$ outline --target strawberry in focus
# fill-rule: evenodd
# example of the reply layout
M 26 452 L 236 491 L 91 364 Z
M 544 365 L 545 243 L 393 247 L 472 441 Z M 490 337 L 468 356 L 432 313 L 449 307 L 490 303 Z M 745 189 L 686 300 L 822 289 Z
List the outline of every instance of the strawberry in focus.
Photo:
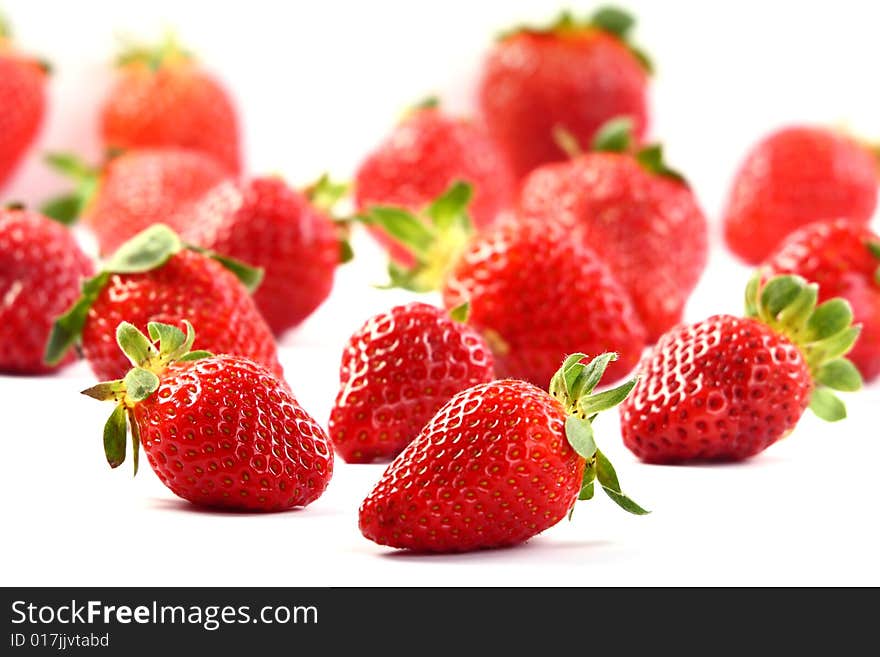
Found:
M 621 427 L 625 445 L 643 461 L 660 464 L 699 461 L 738 461 L 754 456 L 791 432 L 808 406 L 821 418 L 833 422 L 846 416 L 844 404 L 829 390 L 853 391 L 859 389 L 862 380 L 853 364 L 844 357 L 858 337 L 859 328 L 851 324 L 853 316 L 847 303 L 836 297 L 817 306 L 818 288 L 798 276 L 778 276 L 762 283 L 759 273 L 749 284 L 746 294 L 746 317 L 718 315 L 692 325 L 677 326 L 662 337 L 640 366 L 638 384 L 621 407 Z
M 469 304 L 468 323 L 481 333 L 493 351 L 496 373 L 503 377 L 519 378 L 535 383 L 549 380 L 564 355 L 572 348 L 587 352 L 617 351 L 621 356 L 609 368 L 610 379 L 622 378 L 637 362 L 645 345 L 645 331 L 625 291 L 596 253 L 559 224 L 522 220 L 504 222 L 474 237 L 466 210 L 470 192 L 468 186 L 457 182 L 428 208 L 422 220 L 402 210 L 376 206 L 363 220 L 379 224 L 412 253 L 417 264 L 408 270 L 392 262 L 389 266 L 391 285 L 417 291 L 441 290 L 447 309 Z
M 0 210 L 0 372 L 18 374 L 40 374 L 55 369 L 43 363 L 43 350 L 56 316 L 63 311 L 78 297 L 81 281 L 92 274 L 92 264 L 79 247 L 70 232 L 61 225 L 37 213 L 11 206 Z M 73 354 L 55 364 L 65 364 L 73 360 Z
M 177 235 L 167 226 L 158 224 L 137 235 L 119 249 L 95 277 L 84 283 L 81 296 L 56 322 L 46 348 L 46 362 L 55 363 L 78 341 L 84 355 L 98 379 L 113 379 L 123 377 L 131 364 L 116 346 L 115 332 L 119 322 L 128 321 L 145 329 L 150 322 L 159 322 L 181 326 L 184 319 L 191 320 L 201 333 L 200 344 L 217 352 L 241 356 L 261 364 L 280 378 L 283 374 L 272 333 L 261 316 L 246 286 L 255 287 L 259 282 L 260 272 L 231 259 L 185 248 Z
M 844 219 L 814 222 L 792 233 L 765 261 L 764 266 L 769 272 L 781 274 L 796 274 L 819 285 L 819 301 L 826 301 L 835 297 L 842 297 L 848 301 L 853 311 L 854 321 L 862 326 L 860 335 L 848 357 L 858 368 L 864 380 L 873 382 L 880 374 L 880 237 L 863 224 Z
M 770 135 L 754 147 L 737 173 L 732 184 L 723 218 L 725 239 L 730 250 L 750 265 L 760 263 L 793 231 L 815 221 L 839 218 L 846 218 L 864 225 L 868 223 L 874 212 L 877 202 L 877 157 L 870 149 L 844 134 L 818 127 L 798 126 L 780 130 Z
M 178 147 L 200 151 L 216 159 L 229 173 L 238 174 L 241 169 L 241 151 L 238 122 L 234 105 L 226 89 L 211 75 L 202 69 L 189 53 L 184 50 L 169 36 L 158 48 L 134 48 L 118 57 L 118 77 L 105 100 L 101 111 L 100 132 L 106 148 L 127 150 L 149 147 Z
M 483 339 L 474 329 L 463 323 L 466 308 L 449 314 L 434 306 L 415 302 L 395 307 L 371 318 L 351 336 L 343 353 L 340 371 L 340 387 L 329 421 L 329 433 L 336 450 L 349 463 L 362 463 L 392 458 L 411 442 L 434 413 L 455 394 L 474 385 L 494 380 L 491 352 Z
M 278 177 L 264 177 L 240 184 L 230 180 L 220 184 L 186 210 L 176 223 L 186 226 L 181 234 L 184 241 L 262 268 L 264 272 L 262 282 L 254 294 L 254 300 L 273 332 L 277 335 L 300 324 L 329 296 L 337 266 L 349 256 L 328 211 L 345 189 L 341 186 L 334 185 L 324 178 L 303 193 L 295 190 Z
M 46 89 L 48 68 L 46 64 L 17 50 L 12 42 L 9 27 L 0 16 L 0 97 L 2 101 L 0 108 L 0 189 L 7 182 L 36 138 L 46 111 Z
M 519 544 L 554 525 L 574 510 L 575 501 L 592 499 L 596 484 L 623 509 L 635 514 L 648 513 L 623 493 L 613 466 L 596 445 L 591 422 L 597 414 L 618 404 L 631 390 L 634 380 L 602 393 L 593 392 L 614 354 L 604 354 L 585 364 L 582 353 L 571 354 L 551 380 L 550 393 L 522 380 L 505 380 L 477 385 L 458 393 L 441 408 L 411 444 L 393 461 L 359 510 L 359 527 L 365 537 L 379 544 L 421 552 L 459 552 Z
M 520 198 L 520 214 L 546 222 L 558 222 L 588 245 L 596 245 L 597 253 L 630 296 L 651 342 L 681 320 L 684 308 L 706 265 L 708 248 L 707 221 L 686 181 L 664 163 L 661 146 L 653 145 L 634 151 L 631 120 L 615 119 L 604 125 L 593 142 L 593 152 L 577 155 L 569 161 L 544 165 L 534 170 L 524 181 Z
M 387 138 L 361 163 L 355 178 L 355 203 L 358 210 L 363 212 L 376 205 L 401 207 L 415 213 L 420 212 L 457 180 L 468 182 L 474 188 L 473 199 L 470 209 L 475 226 L 479 229 L 490 225 L 511 202 L 514 192 L 514 183 L 503 156 L 484 130 L 473 122 L 448 116 L 440 110 L 433 100 L 411 110 Z M 374 230 L 374 234 L 389 248 L 392 255 L 401 262 L 411 263 L 409 256 L 386 237 L 382 231 Z
M 648 121 L 647 90 L 650 64 L 644 54 L 629 42 L 629 34 L 634 25 L 634 19 L 621 10 L 608 7 L 599 10 L 586 21 L 577 21 L 567 12 L 547 28 L 519 28 L 501 36 L 485 59 L 479 90 L 479 101 L 484 119 L 493 137 L 505 153 L 516 176 L 521 178 L 541 164 L 566 159 L 566 154 L 553 138 L 558 127 L 566 130 L 582 144 L 590 144 L 601 125 L 614 117 L 627 116 L 633 121 L 636 137 L 640 139 L 645 133 Z
M 182 210 L 202 197 L 207 191 L 229 177 L 228 172 L 213 158 L 197 151 L 173 147 L 130 151 L 111 158 L 101 171 L 68 154 L 53 154 L 48 157 L 49 165 L 75 182 L 75 190 L 50 201 L 42 208 L 46 214 L 64 223 L 71 223 L 81 216 L 95 234 L 101 254 L 112 254 L 125 242 L 153 224 L 164 223 L 179 233 L 184 227 L 187 216 Z
M 117 404 L 104 429 L 104 451 L 111 467 L 118 467 L 126 457 L 127 430 L 131 433 L 133 463 L 136 474 L 141 445 L 157 477 L 177 496 L 201 506 L 248 511 L 276 511 L 309 505 L 323 493 L 332 475 L 333 453 L 325 434 L 317 422 L 304 411 L 285 384 L 264 367 L 245 358 L 191 350 L 195 337 L 191 323 L 183 320 L 186 334 L 175 326 L 152 322 L 148 323 L 149 338 L 125 321 L 115 330 L 118 345 L 133 366 L 122 379 L 101 383 L 82 392 L 95 399 L 113 401 Z

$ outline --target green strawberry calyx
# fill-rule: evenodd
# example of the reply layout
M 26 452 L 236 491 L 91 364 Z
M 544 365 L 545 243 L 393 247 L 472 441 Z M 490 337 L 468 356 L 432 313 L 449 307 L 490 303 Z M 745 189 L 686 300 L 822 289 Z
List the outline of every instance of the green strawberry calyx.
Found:
M 865 241 L 865 245 L 873 258 L 880 261 L 880 241 L 872 239 Z M 880 265 L 874 272 L 874 280 L 876 284 L 880 285 Z M 879 151 L 877 155 L 880 155 Z M 877 162 L 880 162 L 879 158 Z
M 193 53 L 183 48 L 178 38 L 172 31 L 168 31 L 158 45 L 153 46 L 129 42 L 124 42 L 122 50 L 116 59 L 116 65 L 122 67 L 134 64 L 146 65 L 151 71 L 157 71 L 167 66 L 172 66 L 194 60 Z
M 85 395 L 101 401 L 113 401 L 117 405 L 105 424 L 103 436 L 105 455 L 110 466 L 115 469 L 125 461 L 127 437 L 130 428 L 134 471 L 137 475 L 140 441 L 136 422 L 132 415 L 133 408 L 156 392 L 160 384 L 160 376 L 171 363 L 195 361 L 212 356 L 209 352 L 201 350 L 191 350 L 196 336 L 193 327 L 189 320 L 184 320 L 185 333 L 175 326 L 156 322 L 148 323 L 149 338 L 130 323 L 124 321 L 118 325 L 116 333 L 117 343 L 133 365 L 124 378 L 100 383 L 81 392 Z
M 351 187 L 349 183 L 333 181 L 329 175 L 325 173 L 313 183 L 303 188 L 303 193 L 311 205 L 320 212 L 328 216 L 333 222 L 336 228 L 339 246 L 339 264 L 344 264 L 351 261 L 354 257 L 354 253 L 350 243 L 351 220 L 337 215 L 335 211 L 340 202 L 347 197 Z
M 64 314 L 57 318 L 51 330 L 44 356 L 46 364 L 57 364 L 80 339 L 91 307 L 113 275 L 142 273 L 164 266 L 171 257 L 184 249 L 197 251 L 217 261 L 231 272 L 253 293 L 262 278 L 262 270 L 251 267 L 234 259 L 219 255 L 201 248 L 185 245 L 171 228 L 163 224 L 154 224 L 124 243 L 105 264 L 95 276 L 83 282 L 81 295 Z
M 653 63 L 647 53 L 632 40 L 632 31 L 636 24 L 636 19 L 632 14 L 618 7 L 612 6 L 602 6 L 584 20 L 578 19 L 569 11 L 563 11 L 550 23 L 542 26 L 520 25 L 499 34 L 497 39 L 502 40 L 521 33 L 536 34 L 553 34 L 562 36 L 581 33 L 587 30 L 598 30 L 606 33 L 620 40 L 649 75 L 654 73 Z
M 53 198 L 42 205 L 40 209 L 41 213 L 65 225 L 71 225 L 78 220 L 96 193 L 100 178 L 100 169 L 89 165 L 75 155 L 68 153 L 48 153 L 45 157 L 46 164 L 56 172 L 70 179 L 74 186 L 72 191 Z
M 633 122 L 631 118 L 623 116 L 610 119 L 600 127 L 593 139 L 591 146 L 592 151 L 599 152 L 606 152 L 627 153 L 633 156 L 643 169 L 655 175 L 668 178 L 687 186 L 688 182 L 684 176 L 666 163 L 662 144 L 656 143 L 637 147 L 633 131 Z M 558 136 L 556 142 L 560 144 Z
M 618 357 L 616 353 L 603 353 L 585 364 L 586 354 L 575 353 L 568 356 L 551 380 L 549 391 L 563 406 L 567 414 L 565 425 L 566 438 L 575 452 L 585 460 L 585 468 L 578 500 L 589 500 L 593 498 L 596 481 L 609 498 L 625 510 L 638 516 L 649 513 L 623 493 L 615 470 L 611 463 L 596 445 L 592 423 L 599 412 L 612 408 L 624 400 L 636 384 L 637 379 L 632 379 L 617 387 L 598 393 L 594 393 L 608 365 Z M 569 517 L 575 508 L 573 504 Z
M 853 324 L 853 312 L 848 302 L 841 298 L 833 298 L 817 305 L 819 286 L 795 275 L 781 275 L 772 277 L 765 281 L 765 274 L 758 270 L 749 282 L 746 289 L 745 306 L 746 316 L 762 322 L 794 343 L 802 352 L 815 384 L 810 403 L 811 410 L 821 419 L 832 422 L 846 418 L 845 404 L 831 391 L 854 392 L 862 387 L 862 378 L 857 368 L 844 356 L 853 348 L 862 326 Z
M 397 287 L 417 292 L 435 291 L 441 287 L 448 273 L 469 244 L 473 231 L 467 208 L 472 196 L 472 187 L 468 183 L 456 181 L 418 216 L 401 208 L 389 206 L 373 206 L 355 218 L 359 222 L 380 228 L 393 240 L 408 251 L 414 257 L 415 265 L 408 269 L 392 261 L 388 265 L 390 282 L 383 287 Z

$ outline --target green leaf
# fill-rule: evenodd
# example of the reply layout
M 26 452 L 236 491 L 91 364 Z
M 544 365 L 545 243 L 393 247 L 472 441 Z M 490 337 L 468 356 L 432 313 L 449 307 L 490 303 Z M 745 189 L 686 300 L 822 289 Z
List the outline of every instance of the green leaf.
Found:
M 147 326 L 150 338 L 154 343 L 158 341 L 160 354 L 171 354 L 175 352 L 183 346 L 186 340 L 186 335 L 177 327 L 173 325 L 156 322 L 149 322 Z
M 629 51 L 638 61 L 644 70 L 649 76 L 654 74 L 656 72 L 656 68 L 650 55 L 643 49 L 630 43 L 627 44 Z
M 339 264 L 345 264 L 352 261 L 354 258 L 354 251 L 348 239 L 339 239 Z
M 140 439 L 138 426 L 136 420 L 133 415 L 133 413 L 129 408 L 128 415 L 128 420 L 131 431 L 132 454 L 133 468 L 133 476 L 136 476 L 138 471 L 139 463 Z
M 567 439 L 569 443 L 577 454 L 586 459 L 591 460 L 597 449 L 593 436 L 593 429 L 590 422 L 575 415 L 570 415 L 566 418 L 565 425 L 565 431 Z
M 805 338 L 808 342 L 818 341 L 836 335 L 851 325 L 853 318 L 852 310 L 848 302 L 840 298 L 834 298 L 818 305 L 807 323 L 807 332 Z
M 605 6 L 598 9 L 590 18 L 590 23 L 597 28 L 614 35 L 625 40 L 629 33 L 635 24 L 635 20 L 633 16 L 627 12 L 617 7 L 611 6 Z
M 79 183 L 86 179 L 99 177 L 99 170 L 86 163 L 74 154 L 54 152 L 46 154 L 45 161 L 50 167 L 58 173 L 70 178 Z
M 467 207 L 472 198 L 473 190 L 471 185 L 462 181 L 455 181 L 445 192 L 430 204 L 426 211 L 426 215 L 431 218 L 438 230 L 443 231 L 458 223 L 462 215 L 467 213 Z M 432 234 L 431 238 L 432 242 L 434 238 Z
M 756 270 L 749 280 L 745 290 L 745 316 L 752 318 L 758 317 L 758 303 L 759 289 L 762 277 L 762 270 Z
M 625 510 L 636 515 L 643 515 L 649 513 L 622 492 L 615 469 L 611 463 L 601 451 L 597 449 L 596 456 L 596 476 L 605 493 L 616 503 Z
M 57 318 L 51 330 L 44 355 L 44 361 L 51 366 L 60 362 L 71 347 L 79 340 L 90 309 L 100 292 L 109 280 L 109 273 L 103 272 L 84 282 L 81 295 L 66 313 Z
M 133 325 L 128 322 L 121 322 L 118 326 L 116 332 L 116 341 L 120 348 L 128 358 L 131 363 L 136 367 L 143 365 L 152 357 L 158 354 L 156 349 L 145 335 Z
M 604 152 L 626 152 L 631 148 L 633 141 L 633 122 L 631 118 L 627 117 L 618 117 L 608 121 L 600 127 L 593 140 L 592 146 L 592 150 Z
M 851 327 L 823 340 L 809 344 L 807 350 L 807 360 L 809 365 L 814 369 L 829 361 L 836 359 L 844 355 L 850 351 L 854 345 L 862 328 L 858 325 Z
M 222 266 L 235 275 L 248 291 L 252 294 L 257 290 L 263 279 L 265 271 L 261 268 L 251 266 L 231 257 L 223 256 L 214 252 L 210 252 L 209 257 L 222 265 Z
M 107 401 L 111 400 L 120 401 L 124 395 L 125 391 L 124 381 L 121 379 L 112 381 L 102 382 L 82 391 L 80 393 L 100 401 Z
M 611 490 L 603 486 L 603 490 L 609 498 L 613 500 L 616 504 L 626 511 L 635 515 L 646 515 L 650 513 L 650 511 L 644 509 L 630 498 L 624 494 L 616 491 Z
M 815 308 L 818 298 L 818 285 L 814 284 L 809 284 L 803 286 L 796 297 L 784 308 L 779 312 L 778 317 L 779 322 L 791 332 L 796 332 L 802 330 Z
M 761 291 L 759 300 L 761 315 L 769 319 L 775 320 L 781 311 L 791 304 L 800 294 L 807 283 L 801 277 L 792 275 L 783 275 L 774 277 L 768 281 Z
M 636 159 L 644 169 L 656 175 L 669 178 L 677 182 L 687 185 L 687 181 L 683 175 L 677 171 L 671 168 L 665 163 L 663 153 L 663 146 L 656 144 L 645 147 L 636 154 Z
M 448 311 L 450 318 L 459 323 L 466 323 L 469 316 L 470 310 L 470 303 L 467 301 Z
M 816 373 L 815 378 L 822 384 L 832 389 L 847 392 L 855 392 L 862 388 L 862 378 L 858 370 L 852 362 L 844 358 L 839 358 L 827 362 L 820 366 Z
M 583 501 L 592 499 L 594 495 L 594 483 L 590 482 L 581 488 L 578 497 L 578 501 Z
M 596 478 L 596 461 L 594 457 L 593 459 L 587 459 L 582 480 L 580 492 L 577 500 L 588 500 L 593 497 L 594 489 L 594 481 Z
M 810 402 L 810 408 L 816 416 L 823 420 L 830 422 L 835 422 L 846 418 L 846 409 L 844 403 L 832 392 L 827 388 L 821 387 L 817 387 L 812 394 Z
M 135 367 L 129 371 L 123 379 L 126 389 L 126 396 L 130 401 L 135 402 L 142 401 L 147 398 L 157 390 L 160 384 L 159 378 L 153 373 L 145 369 L 139 367 Z
M 124 461 L 126 448 L 126 412 L 125 408 L 122 404 L 118 404 L 110 416 L 105 424 L 103 434 L 103 440 L 105 455 L 108 462 L 111 468 L 116 468 Z
M 349 185 L 345 183 L 341 183 L 333 182 L 328 174 L 324 173 L 315 183 L 306 188 L 305 193 L 311 204 L 318 209 L 324 212 L 330 212 L 333 208 L 347 193 L 349 189 Z
M 880 242 L 873 240 L 869 240 L 866 242 L 866 246 L 874 258 L 880 260 Z
M 378 225 L 393 239 L 401 245 L 407 248 L 418 257 L 424 257 L 434 241 L 434 234 L 422 221 L 408 211 L 393 207 L 379 206 L 374 206 L 369 211 L 367 218 L 370 223 Z
M 416 103 L 412 106 L 412 110 L 416 110 L 436 109 L 440 107 L 440 99 L 436 96 L 429 96 Z
M 601 380 L 610 362 L 617 360 L 618 354 L 614 352 L 606 352 L 592 359 L 585 367 L 577 387 L 574 391 L 573 399 L 578 399 L 585 395 L 591 394 Z
M 598 393 L 583 397 L 578 400 L 578 408 L 582 414 L 588 416 L 611 408 L 619 404 L 628 396 L 630 392 L 637 383 L 637 379 L 634 378 L 615 388 Z
M 563 379 L 568 397 L 573 401 L 577 399 L 576 389 L 586 367 L 587 366 L 583 363 L 578 362 L 573 364 L 563 371 Z
M 65 194 L 49 200 L 40 207 L 40 212 L 44 215 L 64 225 L 70 225 L 74 224 L 81 214 L 83 206 L 83 200 L 78 193 L 74 192 L 73 193 Z
M 182 249 L 183 245 L 175 232 L 165 224 L 154 224 L 121 245 L 105 266 L 105 270 L 114 273 L 138 273 L 152 270 L 163 265 L 173 255 Z
M 212 357 L 214 353 L 204 350 L 195 350 L 187 353 L 176 360 L 179 362 L 190 362 L 200 360 L 206 358 Z

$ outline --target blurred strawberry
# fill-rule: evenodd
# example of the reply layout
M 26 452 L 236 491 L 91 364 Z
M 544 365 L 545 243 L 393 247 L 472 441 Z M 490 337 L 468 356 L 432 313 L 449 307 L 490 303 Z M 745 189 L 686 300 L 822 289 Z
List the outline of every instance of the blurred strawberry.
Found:
M 589 144 L 602 124 L 615 117 L 628 116 L 634 123 L 636 136 L 641 139 L 648 123 L 647 88 L 651 66 L 645 55 L 629 42 L 629 34 L 635 22 L 631 16 L 617 8 L 604 7 L 584 21 L 576 20 L 566 12 L 546 28 L 520 27 L 503 34 L 489 53 L 484 63 L 479 92 L 479 101 L 485 121 L 491 133 L 505 153 L 516 175 L 522 177 L 538 165 L 564 159 L 566 155 L 553 138 L 556 128 L 564 128 L 581 143 Z
M 197 64 L 190 53 L 183 50 L 173 37 L 167 37 L 158 48 L 135 47 L 118 57 L 119 75 L 101 110 L 101 134 L 107 148 L 114 149 L 173 146 L 198 150 L 212 156 L 236 175 L 241 169 L 241 159 L 238 122 L 232 99 L 219 82 Z
M 42 123 L 46 108 L 46 84 L 48 67 L 44 62 L 17 51 L 11 41 L 11 34 L 7 24 L 0 16 L 0 109 L 0 189 L 6 183 L 35 139 Z

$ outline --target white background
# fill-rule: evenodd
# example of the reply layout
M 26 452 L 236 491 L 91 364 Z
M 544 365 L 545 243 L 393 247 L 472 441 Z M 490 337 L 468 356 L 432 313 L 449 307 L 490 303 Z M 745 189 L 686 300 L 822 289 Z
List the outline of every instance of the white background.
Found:
M 101 427 L 110 408 L 76 394 L 93 380 L 82 363 L 52 378 L 0 378 L 2 530 L 0 580 L 4 585 L 330 585 L 847 584 L 880 584 L 878 506 L 877 387 L 849 398 L 850 419 L 826 426 L 807 414 L 794 434 L 748 463 L 727 466 L 663 467 L 641 465 L 622 446 L 614 412 L 596 422 L 600 445 L 616 462 L 625 490 L 655 513 L 639 519 L 620 512 L 605 498 L 580 505 L 574 517 L 518 548 L 456 556 L 414 556 L 382 549 L 359 536 L 356 509 L 382 472 L 382 466 L 347 466 L 339 460 L 327 494 L 305 510 L 269 515 L 241 515 L 200 511 L 176 499 L 145 466 L 134 482 L 127 466 L 111 473 L 102 456 Z M 494 31 L 516 22 L 549 19 L 559 8 L 551 1 L 465 2 L 258 2 L 236 3 L 6 0 L 3 5 L 22 44 L 54 61 L 50 112 L 37 150 L 65 149 L 97 158 L 96 111 L 109 80 L 107 64 L 122 35 L 155 37 L 170 25 L 234 91 L 243 120 L 251 173 L 282 172 L 292 183 L 304 184 L 326 170 L 345 178 L 409 103 L 439 91 L 454 111 L 470 112 L 475 72 Z M 880 141 L 878 8 L 867 2 L 627 2 L 640 19 L 638 39 L 653 55 L 659 70 L 653 84 L 653 134 L 666 142 L 670 161 L 689 176 L 714 226 L 713 260 L 686 313 L 693 321 L 717 312 L 737 312 L 747 270 L 732 261 L 718 245 L 716 222 L 731 175 L 750 143 L 783 123 L 805 121 L 843 126 Z M 304 407 L 324 422 L 334 397 L 339 356 L 346 337 L 368 316 L 408 297 L 364 287 L 383 280 L 382 254 L 362 235 L 356 241 L 359 260 L 340 271 L 333 297 L 300 329 L 284 337 L 281 356 L 292 385 Z M 3 196 L 35 203 L 65 186 L 42 166 L 35 152 Z M 592 8 L 589 3 L 571 3 L 581 13 Z

